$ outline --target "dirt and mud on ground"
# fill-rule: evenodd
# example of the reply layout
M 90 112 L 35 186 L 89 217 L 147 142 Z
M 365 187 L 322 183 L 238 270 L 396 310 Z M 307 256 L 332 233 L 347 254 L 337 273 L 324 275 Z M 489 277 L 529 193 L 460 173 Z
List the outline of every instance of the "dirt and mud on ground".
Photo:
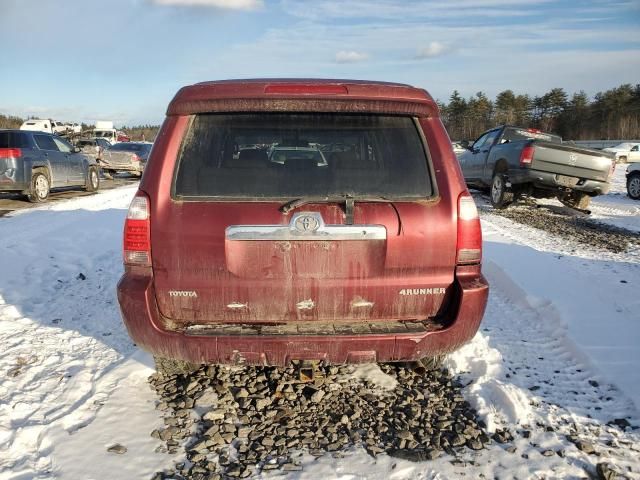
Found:
M 572 241 L 580 245 L 615 253 L 633 253 L 640 252 L 640 234 L 636 231 L 606 223 L 588 214 L 574 210 L 552 201 L 536 201 L 532 199 L 521 200 L 505 209 L 499 210 L 492 207 L 487 196 L 477 191 L 472 192 L 482 217 L 503 217 L 523 225 L 544 231 L 562 238 L 563 242 Z

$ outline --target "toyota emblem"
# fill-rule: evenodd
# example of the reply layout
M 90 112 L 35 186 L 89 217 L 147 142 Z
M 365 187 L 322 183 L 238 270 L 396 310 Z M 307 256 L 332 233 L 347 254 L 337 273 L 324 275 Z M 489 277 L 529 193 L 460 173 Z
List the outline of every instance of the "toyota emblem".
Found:
M 298 232 L 305 233 L 309 233 L 314 232 L 318 229 L 320 225 L 317 218 L 312 215 L 301 215 L 296 218 L 295 223 L 295 228 Z

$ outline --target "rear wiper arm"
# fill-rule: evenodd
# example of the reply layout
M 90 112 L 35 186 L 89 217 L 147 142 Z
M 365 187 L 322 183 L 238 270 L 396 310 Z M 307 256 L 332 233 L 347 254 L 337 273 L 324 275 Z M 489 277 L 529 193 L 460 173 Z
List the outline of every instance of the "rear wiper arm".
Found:
M 332 201 L 327 197 L 302 197 L 287 202 L 280 206 L 279 210 L 283 213 L 286 214 L 298 207 L 309 203 L 318 202 L 327 202 Z
M 343 202 L 344 200 L 346 218 L 345 223 L 349 225 L 353 224 L 353 218 L 354 204 L 355 200 L 362 201 L 371 201 L 388 202 L 392 200 L 382 196 L 365 196 L 357 198 L 346 193 L 345 195 L 320 197 L 304 197 L 292 200 L 282 205 L 279 209 L 282 213 L 286 214 L 298 207 L 309 203 L 320 202 Z

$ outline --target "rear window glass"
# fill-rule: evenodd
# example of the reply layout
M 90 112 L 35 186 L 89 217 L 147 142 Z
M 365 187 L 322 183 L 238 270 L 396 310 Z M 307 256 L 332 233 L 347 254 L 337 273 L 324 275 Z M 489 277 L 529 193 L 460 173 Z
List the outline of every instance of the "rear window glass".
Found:
M 111 147 L 110 150 L 117 151 L 124 151 L 141 152 L 145 152 L 149 150 L 150 145 L 148 146 L 143 144 L 127 143 L 123 143 L 121 144 L 117 144 Z
M 421 138 L 413 119 L 409 117 L 351 114 L 270 114 L 242 114 L 203 114 L 195 117 L 183 142 L 179 160 L 174 192 L 177 197 L 226 197 L 255 199 L 315 197 L 351 195 L 355 197 L 366 195 L 384 196 L 390 198 L 425 198 L 433 194 L 426 156 Z
M 28 148 L 29 144 L 28 140 L 25 134 L 16 132 L 0 132 L 0 148 Z

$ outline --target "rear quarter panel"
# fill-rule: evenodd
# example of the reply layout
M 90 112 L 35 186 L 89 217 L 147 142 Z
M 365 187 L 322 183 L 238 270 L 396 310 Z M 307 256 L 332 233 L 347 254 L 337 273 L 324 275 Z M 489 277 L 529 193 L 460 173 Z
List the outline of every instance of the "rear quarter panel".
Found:
M 31 148 L 25 153 L 23 164 L 23 174 L 24 182 L 30 185 L 33 170 L 37 168 L 42 168 L 47 170 L 50 180 L 52 170 L 48 158 L 44 155 L 44 151 L 40 150 L 34 140 L 33 136 L 29 136 L 29 140 L 31 144 Z

